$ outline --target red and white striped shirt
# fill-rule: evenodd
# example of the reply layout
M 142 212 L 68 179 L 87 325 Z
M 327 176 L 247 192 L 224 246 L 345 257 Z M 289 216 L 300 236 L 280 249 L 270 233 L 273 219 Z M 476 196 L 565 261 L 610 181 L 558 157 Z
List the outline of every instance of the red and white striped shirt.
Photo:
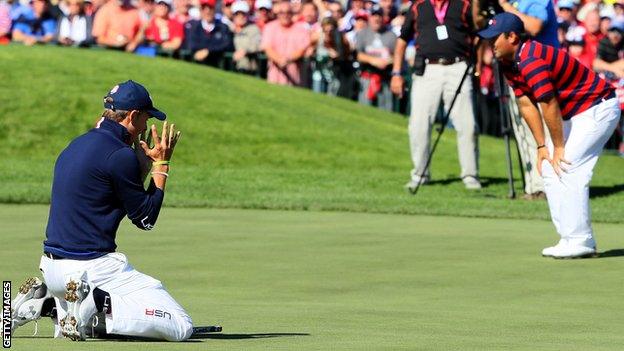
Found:
M 519 97 L 525 95 L 535 102 L 544 101 L 554 96 L 559 104 L 563 119 L 567 120 L 578 114 L 583 112 L 599 103 L 604 99 L 614 97 L 614 89 L 605 80 L 601 78 L 592 70 L 586 67 L 563 50 L 534 41 L 528 39 L 520 48 L 516 56 L 515 65 L 502 68 L 509 83 L 514 90 L 515 95 Z

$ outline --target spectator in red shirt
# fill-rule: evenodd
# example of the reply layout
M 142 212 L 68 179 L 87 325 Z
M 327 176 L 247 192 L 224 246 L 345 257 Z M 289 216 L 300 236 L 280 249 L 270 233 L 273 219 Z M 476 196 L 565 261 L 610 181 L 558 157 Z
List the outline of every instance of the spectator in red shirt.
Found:
M 170 0 L 159 0 L 156 5 L 153 15 L 145 31 L 145 40 L 156 45 L 165 50 L 171 51 L 175 51 L 179 49 L 184 39 L 184 29 L 182 24 L 173 17 L 169 16 L 171 9 L 171 5 Z
M 583 25 L 586 31 L 583 37 L 584 45 L 584 49 L 582 57 L 582 61 L 591 62 L 596 58 L 599 43 L 602 38 L 604 38 L 604 34 L 601 33 L 600 28 L 600 24 L 601 22 L 599 12 L 596 10 L 589 12 L 586 16 L 585 23 L 584 21 Z M 591 64 L 588 66 L 591 67 Z
M 99 45 L 111 48 L 125 49 L 127 51 L 133 51 L 142 39 L 140 30 L 142 25 L 140 15 L 138 9 L 132 5 L 131 0 L 111 0 L 100 8 L 95 16 L 92 33 Z

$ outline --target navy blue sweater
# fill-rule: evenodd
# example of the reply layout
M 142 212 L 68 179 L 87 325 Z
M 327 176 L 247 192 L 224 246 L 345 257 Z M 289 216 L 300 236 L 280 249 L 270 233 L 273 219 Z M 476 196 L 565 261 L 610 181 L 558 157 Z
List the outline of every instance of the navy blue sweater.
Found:
M 211 32 L 207 32 L 202 26 L 201 20 L 191 20 L 185 24 L 185 40 L 189 49 L 194 53 L 195 52 L 202 49 L 208 49 L 210 55 L 221 54 L 226 51 L 233 51 L 233 39 L 232 34 L 226 25 L 216 19 L 214 23 L 214 28 Z
M 131 147 L 126 142 L 131 138 L 125 126 L 105 118 L 99 126 L 73 140 L 59 156 L 55 165 L 49 217 L 44 244 L 44 251 L 66 258 L 84 260 L 96 258 L 116 250 L 115 240 L 116 232 L 123 217 L 127 215 L 137 227 L 149 231 L 156 222 L 164 197 L 164 192 L 154 186 L 153 180 L 146 191 L 141 180 L 139 161 Z

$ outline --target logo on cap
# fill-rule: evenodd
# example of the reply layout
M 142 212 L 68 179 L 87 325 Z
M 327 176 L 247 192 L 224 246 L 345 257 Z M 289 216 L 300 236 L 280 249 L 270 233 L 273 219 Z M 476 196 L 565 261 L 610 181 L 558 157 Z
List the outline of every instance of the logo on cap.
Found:
M 491 19 L 488 24 L 488 25 L 492 26 L 496 24 L 496 20 L 495 19 Z
M 113 94 L 117 92 L 119 88 L 119 85 L 116 85 L 111 89 L 110 94 Z

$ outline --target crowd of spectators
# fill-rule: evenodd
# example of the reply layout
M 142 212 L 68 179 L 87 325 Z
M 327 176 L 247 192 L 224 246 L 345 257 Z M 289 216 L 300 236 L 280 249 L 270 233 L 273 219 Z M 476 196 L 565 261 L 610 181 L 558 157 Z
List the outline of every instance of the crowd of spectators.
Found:
M 348 98 L 389 110 L 395 108 L 395 99 L 389 89 L 389 81 L 394 45 L 409 3 L 393 0 L 107 0 L 0 0 L 0 43 L 18 42 L 25 45 L 48 44 L 82 47 L 96 46 L 150 56 L 165 55 L 223 67 L 224 58 L 235 71 L 266 77 L 270 83 L 307 87 L 315 91 Z
M 222 65 L 225 57 L 235 71 L 266 77 L 269 82 L 310 88 L 318 92 L 345 97 L 388 110 L 399 110 L 400 103 L 389 87 L 395 46 L 411 4 L 406 0 L 120 0 L 0 0 L 0 43 L 19 42 L 28 45 L 51 43 L 66 46 L 97 46 L 151 56 L 163 54 L 216 66 Z M 599 71 L 616 84 L 624 78 L 624 0 L 559 0 L 553 4 L 557 18 L 557 31 L 560 45 L 586 65 Z M 493 99 L 492 74 L 488 69 L 492 56 L 487 48 L 481 51 L 481 73 L 475 93 Z M 406 51 L 406 59 L 409 64 L 415 56 L 413 40 Z

